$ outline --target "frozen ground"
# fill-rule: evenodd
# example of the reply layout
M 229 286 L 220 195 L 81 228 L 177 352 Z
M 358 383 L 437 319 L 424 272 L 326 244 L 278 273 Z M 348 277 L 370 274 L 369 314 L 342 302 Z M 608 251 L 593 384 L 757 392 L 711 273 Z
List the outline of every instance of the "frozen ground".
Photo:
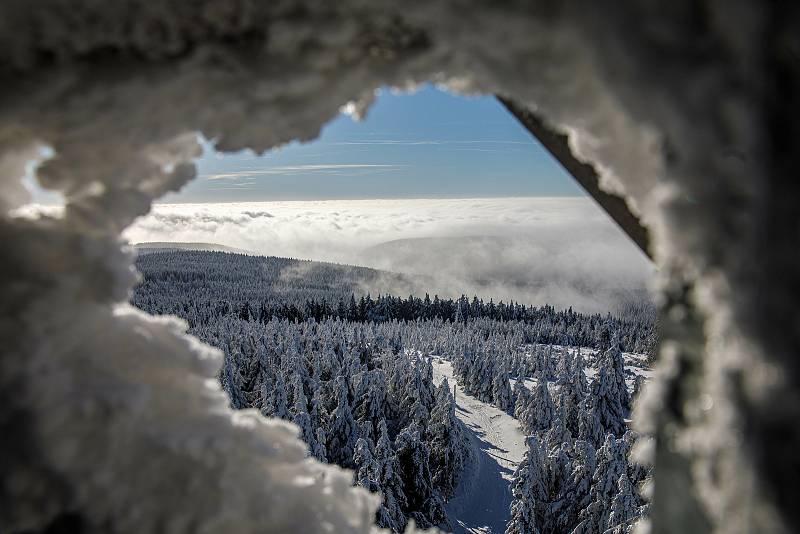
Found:
M 456 387 L 457 416 L 464 422 L 471 445 L 471 457 L 455 496 L 445 505 L 455 533 L 502 534 L 505 530 L 511 504 L 510 484 L 515 468 L 522 459 L 526 449 L 525 437 L 516 420 L 504 412 L 465 394 L 453 377 L 451 363 L 435 357 L 433 361 L 434 379 L 438 385 L 445 376 L 451 385 Z

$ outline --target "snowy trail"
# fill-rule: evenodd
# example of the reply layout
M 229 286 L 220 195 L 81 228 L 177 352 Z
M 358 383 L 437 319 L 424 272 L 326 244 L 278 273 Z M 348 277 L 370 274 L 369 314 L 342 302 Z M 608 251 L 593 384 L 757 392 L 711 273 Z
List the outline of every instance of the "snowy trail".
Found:
M 445 506 L 455 533 L 486 534 L 501 534 L 505 531 L 511 501 L 510 484 L 516 467 L 522 459 L 526 449 L 525 438 L 516 420 L 497 408 L 466 395 L 454 379 L 450 362 L 433 358 L 434 380 L 438 385 L 445 376 L 451 386 L 456 385 L 457 416 L 464 422 L 471 445 L 471 456 L 456 493 Z

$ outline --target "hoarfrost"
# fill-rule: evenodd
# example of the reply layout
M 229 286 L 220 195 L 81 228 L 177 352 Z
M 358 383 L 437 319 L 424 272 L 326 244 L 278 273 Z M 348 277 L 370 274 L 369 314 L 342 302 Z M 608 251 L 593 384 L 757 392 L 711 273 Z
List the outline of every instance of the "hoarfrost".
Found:
M 567 131 L 576 156 L 597 165 L 604 186 L 624 193 L 650 229 L 661 276 L 665 360 L 662 373 L 638 407 L 637 420 L 656 434 L 653 531 L 779 532 L 798 522 L 796 434 L 798 414 L 797 315 L 796 197 L 796 150 L 797 109 L 787 103 L 797 91 L 796 56 L 797 15 L 789 3 L 709 2 L 670 5 L 630 0 L 588 10 L 581 2 L 492 4 L 448 1 L 343 2 L 107 2 L 54 0 L 47 2 L 8 1 L 0 7 L 0 208 L 5 260 L 0 268 L 3 358 L 0 380 L 3 445 L 1 529 L 42 528 L 61 514 L 78 512 L 89 527 L 104 530 L 368 532 L 377 501 L 350 485 L 350 475 L 303 458 L 292 426 L 230 411 L 214 378 L 220 355 L 183 336 L 180 323 L 146 316 L 121 305 L 135 280 L 130 257 L 117 236 L 159 196 L 179 188 L 194 176 L 195 131 L 214 141 L 218 150 L 265 150 L 293 140 L 310 140 L 349 101 L 361 115 L 374 88 L 433 81 L 467 93 L 500 93 L 538 112 L 558 130 Z M 35 146 L 51 146 L 55 154 L 36 170 L 41 186 L 64 193 L 63 218 L 20 218 L 9 211 L 26 201 L 19 180 Z

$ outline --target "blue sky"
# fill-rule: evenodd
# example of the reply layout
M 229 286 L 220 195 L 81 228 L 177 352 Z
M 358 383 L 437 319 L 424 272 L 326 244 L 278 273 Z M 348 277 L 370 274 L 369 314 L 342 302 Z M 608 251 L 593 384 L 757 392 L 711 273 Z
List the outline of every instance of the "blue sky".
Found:
M 260 157 L 247 151 L 235 154 L 220 154 L 208 149 L 198 163 L 198 178 L 178 193 L 165 197 L 162 202 L 218 202 L 284 200 L 521 197 L 546 196 L 582 196 L 583 192 L 563 170 L 493 97 L 468 98 L 453 95 L 429 86 L 414 93 L 399 94 L 383 89 L 363 122 L 356 122 L 344 113 L 324 127 L 321 137 L 309 144 L 294 143 Z

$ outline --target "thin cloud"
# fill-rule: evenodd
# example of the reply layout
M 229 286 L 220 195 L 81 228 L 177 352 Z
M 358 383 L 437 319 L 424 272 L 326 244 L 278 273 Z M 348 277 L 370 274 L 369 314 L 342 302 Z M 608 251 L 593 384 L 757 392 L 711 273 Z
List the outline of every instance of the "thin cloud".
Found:
M 437 150 L 447 152 L 476 152 L 499 153 L 508 153 L 518 151 L 517 149 L 513 149 L 509 148 L 505 149 L 497 148 L 498 149 L 489 148 L 467 147 L 456 147 L 452 148 L 442 148 Z
M 206 180 L 234 180 L 251 177 L 268 176 L 294 175 L 301 174 L 336 174 L 345 171 L 386 171 L 399 170 L 406 165 L 384 164 L 309 164 L 307 165 L 285 166 L 271 167 L 260 169 L 252 169 L 232 171 L 223 173 L 208 174 L 203 176 Z
M 362 145 L 406 146 L 457 145 L 484 144 L 524 145 L 529 145 L 532 143 L 525 141 L 503 140 L 404 140 L 382 139 L 364 140 L 342 141 L 326 143 L 329 145 L 343 146 Z
M 445 143 L 441 141 L 417 140 L 368 140 L 366 141 L 350 141 L 332 142 L 327 144 L 339 146 L 362 145 L 389 145 L 406 146 L 429 145 L 437 145 Z

